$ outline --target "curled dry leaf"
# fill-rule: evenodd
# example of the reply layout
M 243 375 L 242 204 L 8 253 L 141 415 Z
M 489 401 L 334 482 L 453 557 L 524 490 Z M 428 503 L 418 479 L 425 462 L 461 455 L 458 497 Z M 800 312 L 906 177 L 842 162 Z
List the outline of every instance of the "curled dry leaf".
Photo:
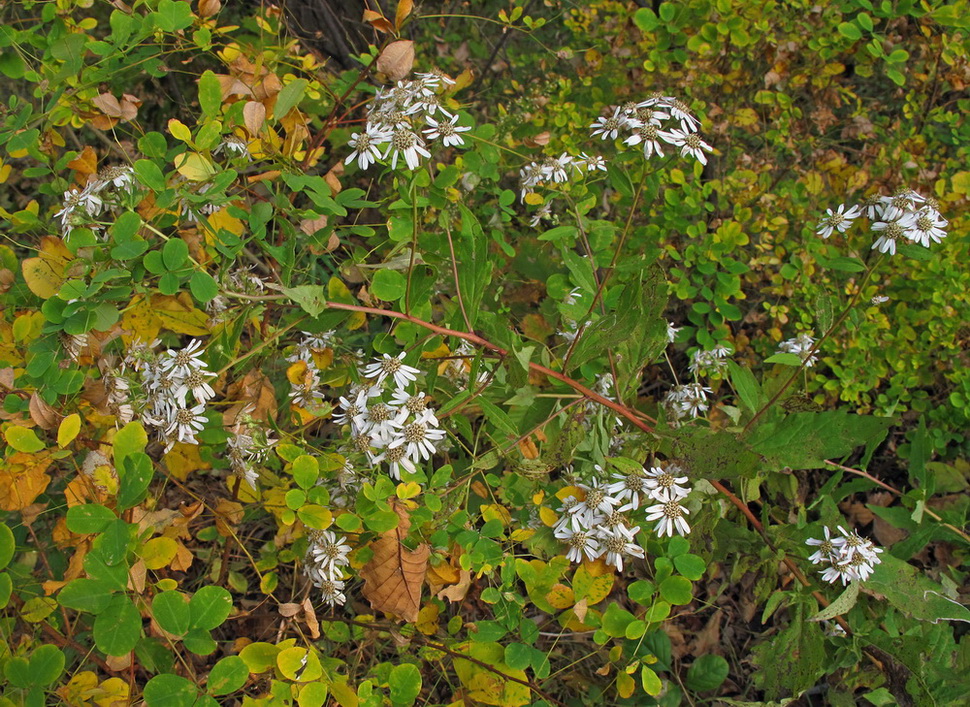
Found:
M 430 547 L 423 543 L 414 550 L 409 550 L 403 543 L 410 527 L 408 510 L 401 505 L 395 504 L 393 508 L 399 517 L 398 527 L 388 531 L 369 545 L 373 553 L 371 560 L 360 570 L 360 577 L 365 580 L 362 592 L 374 610 L 393 614 L 409 622 L 417 621 L 421 603 L 422 586 L 427 570 Z
M 413 0 L 399 0 L 395 15 L 395 26 L 398 31 L 400 31 L 405 19 L 409 16 L 413 9 Z
M 222 5 L 221 0 L 199 0 L 198 7 L 198 15 L 202 18 L 212 17 L 220 11 Z
M 248 101 L 244 107 L 244 119 L 246 127 L 249 132 L 253 137 L 257 137 L 266 119 L 266 108 L 262 103 L 255 101 Z
M 376 66 L 377 70 L 387 76 L 390 81 L 398 81 L 403 79 L 411 73 L 415 57 L 413 41 L 407 40 L 399 40 L 389 44 L 377 59 Z
M 365 9 L 363 15 L 363 21 L 369 24 L 375 29 L 384 33 L 394 33 L 394 27 L 389 20 L 380 13 L 369 9 Z
M 31 396 L 29 402 L 29 410 L 31 418 L 41 429 L 48 430 L 56 428 L 63 417 L 50 405 L 40 397 L 36 391 Z

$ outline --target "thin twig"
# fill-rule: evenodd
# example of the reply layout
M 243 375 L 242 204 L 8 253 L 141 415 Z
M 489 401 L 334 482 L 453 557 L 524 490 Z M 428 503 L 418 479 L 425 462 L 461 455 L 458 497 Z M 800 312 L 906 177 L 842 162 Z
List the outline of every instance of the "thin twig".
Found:
M 448 240 L 452 269 L 455 285 L 457 298 L 466 328 L 470 332 L 474 330 L 466 311 L 460 286 L 457 267 L 457 263 L 450 226 L 445 224 L 445 232 Z

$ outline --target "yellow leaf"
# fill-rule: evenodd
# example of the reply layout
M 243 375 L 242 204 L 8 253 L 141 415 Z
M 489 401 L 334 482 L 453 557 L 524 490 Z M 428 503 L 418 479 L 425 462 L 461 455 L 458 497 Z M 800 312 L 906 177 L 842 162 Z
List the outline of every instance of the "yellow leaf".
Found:
M 525 199 L 526 204 L 535 206 L 543 204 L 544 200 L 542 196 L 537 193 L 534 192 L 526 194 Z
M 211 468 L 211 464 L 201 459 L 198 445 L 176 443 L 172 449 L 164 456 L 166 466 L 170 474 L 180 481 L 184 481 L 190 472 Z
M 546 597 L 548 602 L 556 609 L 566 609 L 572 607 L 575 602 L 574 592 L 571 588 L 559 583 L 558 583 L 551 588 Z
M 416 628 L 422 633 L 426 635 L 433 636 L 437 632 L 439 623 L 438 620 L 440 610 L 437 604 L 430 603 L 421 609 L 419 612 Z
M 184 292 L 177 296 L 153 295 L 150 300 L 153 312 L 160 322 L 162 327 L 174 332 L 194 336 L 204 336 L 209 334 L 208 324 L 208 314 L 194 307 L 190 295 Z
M 511 669 L 504 661 L 504 649 L 500 644 L 492 642 L 478 643 L 463 643 L 458 650 L 479 662 L 475 663 L 456 658 L 454 662 L 455 670 L 468 696 L 472 700 L 499 707 L 520 707 L 532 702 L 531 691 L 528 686 L 505 678 L 510 677 L 523 681 L 527 679 L 524 671 Z M 485 670 L 480 663 L 490 666 L 494 670 Z
M 63 449 L 75 439 L 79 432 L 81 423 L 80 417 L 77 413 L 73 413 L 62 420 L 59 426 L 57 436 L 58 445 Z
M 18 612 L 18 616 L 23 620 L 30 623 L 39 623 L 48 617 L 57 607 L 57 601 L 51 597 L 34 597 L 25 602 Z
M 229 215 L 228 208 L 224 208 L 215 212 L 208 217 L 205 227 L 207 235 L 213 235 L 218 234 L 220 230 L 224 229 L 237 236 L 242 236 L 245 229 L 244 223 L 239 219 Z
M 190 129 L 180 121 L 176 119 L 170 119 L 168 122 L 168 129 L 171 135 L 182 142 L 191 143 L 192 137 Z
M 649 695 L 654 696 L 659 695 L 663 687 L 662 682 L 658 675 L 650 668 L 644 665 L 641 672 L 641 681 L 645 690 Z
M 4 432 L 4 437 L 8 445 L 19 452 L 32 453 L 42 450 L 45 446 L 33 430 L 25 427 L 15 426 L 7 428 Z
M 166 566 L 174 559 L 178 549 L 178 543 L 172 538 L 163 536 L 151 539 L 146 542 L 137 553 L 143 560 L 147 569 L 152 570 L 160 569 Z
M 27 286 L 34 294 L 43 299 L 48 299 L 56 295 L 64 281 L 64 266 L 50 259 L 42 257 L 26 258 L 22 263 L 22 270 Z
M 546 506 L 539 507 L 539 516 L 544 525 L 548 527 L 554 527 L 558 521 L 558 514 L 550 508 Z
M 150 342 L 154 340 L 159 332 L 162 325 L 152 305 L 151 301 L 139 295 L 135 295 L 124 310 L 122 317 L 121 326 L 123 330 L 131 333 L 125 335 L 125 340 L 139 340 L 145 342 Z
M 212 163 L 204 156 L 195 152 L 188 152 L 178 155 L 175 159 L 175 165 L 178 172 L 187 179 L 191 181 L 205 181 L 216 175 L 216 170 Z
M 396 496 L 403 500 L 413 498 L 419 495 L 421 491 L 420 485 L 415 482 L 399 483 L 396 489 Z
M 625 699 L 630 697 L 634 692 L 636 685 L 634 679 L 625 673 L 618 673 L 616 683 L 617 692 L 620 697 Z

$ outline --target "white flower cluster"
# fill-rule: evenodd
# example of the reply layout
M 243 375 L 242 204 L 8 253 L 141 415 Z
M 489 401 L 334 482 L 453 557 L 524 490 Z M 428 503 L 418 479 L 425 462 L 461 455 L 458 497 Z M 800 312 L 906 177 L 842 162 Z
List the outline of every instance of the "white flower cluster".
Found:
M 832 584 L 839 580 L 845 585 L 851 581 L 868 579 L 876 564 L 880 564 L 881 560 L 878 556 L 883 550 L 877 547 L 869 540 L 862 537 L 855 532 L 848 532 L 843 527 L 837 526 L 841 535 L 833 538 L 828 527 L 824 526 L 824 539 L 809 538 L 805 544 L 818 548 L 808 559 L 814 564 L 828 565 L 821 573 L 824 580 Z
M 358 387 L 347 396 L 339 399 L 341 412 L 333 417 L 337 424 L 350 424 L 354 450 L 366 454 L 372 464 L 386 463 L 391 477 L 400 480 L 402 470 L 415 474 L 417 462 L 429 460 L 436 451 L 436 446 L 446 435 L 423 392 L 408 392 L 420 371 L 403 363 L 404 352 L 398 356 L 384 355 L 362 369 L 361 374 L 372 383 L 368 386 Z
M 778 352 L 783 353 L 791 353 L 800 357 L 805 363 L 806 368 L 814 366 L 817 361 L 817 356 L 812 351 L 815 344 L 815 339 L 807 333 L 802 333 L 797 336 L 782 342 L 778 346 Z
M 572 177 L 595 171 L 606 171 L 606 162 L 602 156 L 592 156 L 582 153 L 577 157 L 564 152 L 557 157 L 547 157 L 541 162 L 532 162 L 520 169 L 520 200 L 522 200 L 538 186 L 551 183 L 564 183 Z M 545 209 L 540 211 L 541 215 L 540 220 L 548 220 L 551 216 L 549 205 L 544 205 Z
M 81 189 L 74 187 L 65 192 L 61 209 L 54 217 L 60 219 L 62 236 L 68 239 L 74 228 L 85 227 L 95 232 L 101 231 L 106 224 L 99 222 L 98 218 L 104 211 L 114 211 L 124 205 L 124 197 L 133 193 L 137 185 L 133 169 L 127 166 L 111 166 L 103 169 Z
M 450 112 L 442 105 L 439 93 L 456 82 L 442 73 L 417 73 L 415 79 L 398 81 L 395 86 L 379 90 L 369 106 L 367 121 L 362 132 L 352 134 L 349 145 L 354 149 L 345 161 L 345 165 L 355 161 L 362 170 L 381 159 L 391 159 L 391 168 L 396 168 L 399 158 L 403 157 L 409 169 L 414 170 L 419 166 L 421 157 L 430 158 L 426 141 L 440 140 L 447 148 L 465 144 L 461 134 L 472 127 L 457 125 L 458 117 Z
M 626 133 L 622 143 L 628 146 L 640 146 L 646 158 L 656 155 L 663 156 L 663 142 L 679 149 L 682 157 L 692 156 L 706 166 L 707 160 L 705 152 L 712 152 L 712 147 L 702 139 L 698 131 L 700 123 L 687 105 L 678 99 L 655 92 L 645 100 L 612 107 L 612 114 L 597 119 L 590 127 L 592 136 L 607 140 L 614 140 Z
M 206 362 L 202 360 L 202 341 L 193 338 L 186 347 L 178 350 L 170 349 L 158 355 L 154 350 L 160 342 L 156 340 L 148 344 L 137 340 L 130 345 L 123 362 L 123 373 L 106 377 L 118 402 L 123 394 L 127 395 L 131 381 L 127 376 L 127 370 L 137 372 L 142 396 L 127 401 L 140 410 L 142 420 L 155 430 L 167 453 L 177 441 L 198 445 L 196 434 L 203 429 L 208 420 L 205 414 L 207 402 L 216 395 L 208 381 L 217 374 L 208 371 Z
M 712 389 L 697 383 L 675 385 L 667 394 L 662 403 L 672 423 L 676 424 L 686 419 L 698 417 L 709 409 L 708 396 L 713 393 Z
M 646 522 L 657 521 L 654 530 L 659 536 L 686 535 L 691 531 L 684 517 L 690 512 L 680 503 L 690 492 L 687 476 L 677 476 L 682 471 L 672 463 L 666 470 L 660 467 L 653 467 L 640 473 L 624 474 L 614 472 L 612 482 L 605 484 L 595 478 L 588 484 L 577 485 L 583 492 L 582 501 L 571 494 L 564 498 L 559 509 L 560 516 L 553 528 L 555 537 L 568 546 L 567 559 L 578 563 L 586 559 L 592 561 L 604 556 L 607 563 L 622 571 L 624 557 L 645 558 L 644 549 L 633 541 L 641 526 L 630 527 L 630 515 L 641 514 Z M 602 476 L 602 469 L 597 464 L 596 469 Z
M 343 568 L 349 564 L 348 556 L 351 550 L 344 537 L 339 537 L 329 530 L 311 531 L 308 537 L 308 546 L 303 569 L 304 573 L 322 593 L 324 602 L 332 606 L 345 604 L 346 598 L 343 592 L 345 587 Z
M 314 334 L 307 332 L 302 332 L 304 337 L 302 341 L 298 343 L 291 354 L 285 360 L 291 363 L 303 362 L 307 365 L 300 381 L 295 383 L 291 381 L 290 402 L 294 405 L 305 408 L 313 407 L 325 400 L 321 387 L 320 371 L 313 356 L 313 352 L 320 352 L 333 346 L 335 332 L 331 330 L 320 334 Z
M 891 197 L 876 195 L 869 196 L 860 204 L 851 206 L 848 210 L 843 203 L 834 211 L 830 208 L 816 228 L 816 233 L 823 238 L 828 238 L 836 231 L 844 234 L 855 220 L 863 215 L 870 220 L 872 230 L 877 237 L 871 248 L 883 253 L 895 254 L 897 241 L 914 243 L 929 248 L 931 241 L 939 244 L 946 235 L 947 220 L 939 213 L 939 204 L 935 199 L 925 197 L 908 188 L 902 188 Z
M 705 376 L 709 377 L 718 375 L 726 369 L 727 365 L 727 357 L 732 353 L 731 349 L 722 345 L 719 345 L 710 350 L 698 350 L 693 354 L 691 363 L 689 367 L 690 372 L 696 376 Z

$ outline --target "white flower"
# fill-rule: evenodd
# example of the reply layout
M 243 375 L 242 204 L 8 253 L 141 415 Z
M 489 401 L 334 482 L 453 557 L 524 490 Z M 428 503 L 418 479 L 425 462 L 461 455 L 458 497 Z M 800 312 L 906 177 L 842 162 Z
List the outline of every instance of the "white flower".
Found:
M 680 469 L 675 465 L 670 465 L 669 470 L 665 470 L 660 467 L 653 467 L 647 471 L 644 483 L 648 489 L 652 498 L 662 502 L 667 499 L 672 500 L 679 500 L 685 498 L 690 492 L 689 488 L 679 484 L 688 484 L 688 477 L 675 475 Z
M 386 354 L 381 358 L 363 368 L 362 373 L 366 378 L 375 379 L 374 385 L 381 385 L 388 376 L 392 376 L 398 388 L 404 388 L 411 382 L 416 381 L 416 376 L 420 373 L 419 369 L 403 364 L 406 352 L 401 352 L 396 358 Z
M 690 512 L 680 504 L 679 500 L 666 494 L 658 494 L 656 498 L 661 502 L 646 509 L 646 520 L 650 522 L 656 520 L 658 521 L 654 529 L 661 538 L 665 535 L 672 536 L 675 530 L 679 535 L 686 535 L 690 533 L 690 528 L 683 516 Z
M 306 560 L 308 566 L 312 566 L 323 576 L 332 580 L 339 580 L 342 575 L 341 568 L 349 564 L 348 556 L 351 550 L 350 546 L 345 542 L 346 538 L 339 538 L 330 530 L 312 532 L 308 546 Z
M 678 385 L 671 389 L 665 398 L 664 403 L 676 420 L 685 417 L 697 417 L 709 408 L 707 396 L 713 392 L 710 388 L 695 384 Z
M 578 511 L 579 503 L 578 499 L 574 495 L 570 495 L 562 499 L 558 512 L 560 516 L 555 525 L 554 530 L 556 537 L 560 537 L 558 533 L 567 526 L 574 530 L 584 529 L 588 530 L 592 528 L 585 523 L 586 517 L 584 513 Z
M 627 475 L 613 473 L 613 478 L 618 480 L 606 486 L 607 493 L 619 503 L 626 502 L 617 509 L 623 513 L 630 510 L 636 510 L 640 507 L 642 500 L 649 495 L 649 488 L 644 475 L 635 473 Z
M 784 353 L 791 353 L 799 356 L 805 363 L 806 367 L 812 367 L 817 361 L 817 356 L 811 353 L 815 343 L 815 339 L 806 333 L 802 333 L 791 339 L 781 342 L 778 346 L 778 351 Z
M 667 321 L 666 324 L 666 332 L 668 343 L 674 343 L 676 339 L 677 335 L 681 328 L 674 326 L 671 322 Z
M 567 170 L 573 165 L 575 158 L 564 152 L 558 158 L 548 158 L 543 165 L 543 172 L 546 178 L 558 183 L 562 183 L 568 180 L 569 175 Z
M 805 543 L 818 549 L 808 559 L 814 564 L 828 564 L 829 566 L 821 572 L 823 580 L 832 583 L 839 581 L 844 585 L 851 581 L 865 581 L 871 574 L 875 565 L 881 562 L 878 556 L 882 549 L 876 548 L 870 540 L 863 538 L 854 532 L 850 532 L 839 526 L 840 536 L 832 537 L 828 526 L 823 527 L 825 537 L 821 539 L 810 538 Z
M 387 159 L 391 155 L 391 168 L 396 168 L 398 157 L 403 154 L 408 168 L 412 170 L 417 169 L 420 163 L 419 155 L 429 159 L 432 155 L 425 148 L 420 137 L 407 127 L 397 127 L 393 131 L 389 145 L 383 157 Z
M 862 215 L 871 220 L 877 220 L 882 217 L 883 207 L 883 197 L 878 194 L 873 194 L 863 199 L 859 206 Z
M 879 236 L 873 244 L 871 248 L 877 250 L 882 253 L 887 253 L 893 256 L 896 252 L 896 242 L 900 239 L 906 237 L 906 231 L 902 224 L 898 221 L 879 221 L 872 225 L 873 231 L 879 232 Z
M 916 243 L 929 248 L 931 240 L 936 243 L 940 243 L 947 235 L 944 229 L 948 222 L 936 212 L 927 208 L 923 208 L 916 212 L 908 213 L 901 217 L 898 223 L 903 227 L 905 236 Z
M 916 192 L 907 188 L 901 188 L 891 197 L 881 197 L 882 207 L 882 216 L 883 220 L 890 221 L 898 220 L 906 214 L 916 210 L 919 204 L 925 203 L 926 199 Z
M 457 116 L 451 116 L 449 120 L 437 121 L 429 115 L 425 119 L 427 124 L 431 126 L 423 131 L 428 140 L 432 140 L 440 138 L 445 146 L 453 146 L 464 145 L 464 140 L 459 133 L 471 130 L 471 126 L 457 126 Z
M 661 133 L 660 137 L 669 143 L 681 148 L 680 153 L 682 157 L 692 156 L 703 164 L 707 165 L 707 159 L 703 152 L 712 152 L 713 148 L 700 137 L 699 133 L 675 129 L 668 132 Z
M 581 563 L 584 558 L 593 561 L 602 554 L 599 543 L 592 531 L 580 530 L 573 530 L 570 528 L 565 528 L 561 535 L 557 536 L 569 548 L 566 556 L 571 562 Z
M 197 444 L 195 434 L 203 429 L 208 419 L 205 415 L 205 404 L 200 404 L 193 407 L 180 407 L 174 410 L 169 419 L 169 423 L 164 431 L 167 436 L 173 436 L 180 442 L 186 442 L 192 444 Z
M 606 159 L 600 155 L 589 156 L 584 152 L 582 152 L 578 161 L 577 159 L 577 164 L 584 164 L 587 172 L 600 171 L 606 172 L 607 168 Z
M 592 137 L 599 137 L 603 140 L 611 139 L 614 140 L 618 137 L 619 131 L 626 126 L 628 120 L 620 107 L 614 107 L 612 115 L 598 118 L 590 127 Z
M 697 131 L 700 127 L 700 123 L 687 105 L 678 99 L 671 97 L 664 97 L 658 104 L 665 108 L 669 112 L 671 117 L 680 121 L 682 131 L 686 133 L 692 133 Z
M 357 160 L 360 169 L 366 169 L 381 158 L 380 146 L 390 141 L 390 133 L 369 122 L 362 133 L 354 133 L 348 143 L 354 150 L 345 160 L 345 165 Z
M 642 144 L 642 149 L 645 157 L 649 158 L 654 154 L 660 156 L 664 156 L 660 141 L 662 139 L 668 142 L 673 142 L 673 138 L 671 134 L 661 130 L 655 123 L 642 123 L 637 126 L 632 135 L 627 138 L 623 141 L 625 145 L 634 146 Z
M 692 357 L 692 361 L 689 367 L 690 372 L 695 375 L 704 375 L 709 376 L 718 374 L 727 367 L 727 362 L 724 358 L 730 353 L 730 349 L 723 347 L 717 347 L 708 351 L 699 350 L 694 353 Z
M 583 521 L 586 527 L 592 527 L 599 522 L 598 517 L 611 513 L 619 504 L 617 499 L 609 494 L 608 487 L 602 486 L 598 480 L 594 478 L 589 485 L 578 483 L 578 487 L 584 491 L 585 497 L 577 506 L 574 512 L 584 516 Z
M 194 371 L 207 367 L 207 363 L 199 358 L 205 353 L 201 350 L 202 342 L 198 339 L 192 339 L 186 347 L 177 351 L 172 349 L 167 350 L 165 355 L 160 358 L 159 365 L 162 371 L 167 372 L 178 377 L 185 377 Z
M 399 412 L 396 408 L 381 401 L 378 401 L 360 411 L 353 420 L 355 429 L 369 435 L 373 438 L 375 446 L 381 447 L 390 442 L 395 432 L 394 422 L 398 417 Z
M 826 210 L 827 216 L 823 218 L 816 229 L 816 233 L 824 239 L 829 238 L 836 229 L 843 234 L 851 226 L 853 221 L 861 215 L 861 211 L 858 205 L 853 205 L 847 212 L 845 209 L 845 204 L 840 204 L 838 208 L 835 212 L 830 208 Z
M 129 165 L 107 167 L 99 171 L 96 182 L 92 185 L 95 191 L 101 191 L 110 185 L 121 191 L 129 193 L 135 189 L 136 182 L 133 170 Z
M 215 392 L 209 384 L 206 378 L 212 378 L 216 377 L 216 373 L 198 369 L 192 371 L 180 381 L 174 392 L 174 396 L 180 405 L 185 405 L 187 393 L 191 391 L 197 403 L 204 403 L 211 399 L 215 396 Z
M 331 606 L 338 605 L 343 605 L 346 601 L 346 597 L 343 592 L 345 585 L 343 581 L 335 580 L 327 580 L 325 579 L 314 583 L 321 591 L 322 598 L 325 603 Z
M 446 437 L 445 431 L 434 427 L 426 418 L 419 418 L 415 421 L 405 424 L 394 421 L 390 423 L 397 428 L 395 435 L 387 445 L 388 449 L 406 445 L 406 456 L 416 462 L 419 458 L 427 461 L 436 451 L 435 443 Z
M 405 444 L 393 447 L 385 447 L 380 454 L 374 456 L 371 460 L 374 465 L 384 462 L 388 463 L 388 472 L 391 477 L 396 480 L 400 480 L 402 469 L 412 474 L 416 473 L 416 466 L 409 456 Z
M 805 543 L 811 546 L 819 548 L 808 559 L 814 564 L 818 564 L 832 561 L 833 556 L 836 556 L 835 549 L 836 549 L 831 540 L 830 529 L 826 526 L 823 527 L 825 537 L 822 539 L 809 538 Z
M 606 556 L 606 562 L 615 566 L 618 571 L 622 572 L 623 568 L 623 557 L 628 556 L 642 559 L 646 556 L 644 549 L 635 543 L 629 538 L 622 534 L 607 534 L 599 537 L 602 543 L 601 552 L 605 552 Z M 635 534 L 639 530 L 639 526 L 630 531 Z
M 212 152 L 213 156 L 225 152 L 231 156 L 237 156 L 244 157 L 249 161 L 253 160 L 249 150 L 248 143 L 235 135 L 228 135 L 223 140 Z
M 429 398 L 422 392 L 412 395 L 405 390 L 399 388 L 393 391 L 392 396 L 393 403 L 398 409 L 398 421 L 402 422 L 410 415 L 423 419 L 436 427 L 441 425 L 440 424 L 432 409 L 428 407 Z

